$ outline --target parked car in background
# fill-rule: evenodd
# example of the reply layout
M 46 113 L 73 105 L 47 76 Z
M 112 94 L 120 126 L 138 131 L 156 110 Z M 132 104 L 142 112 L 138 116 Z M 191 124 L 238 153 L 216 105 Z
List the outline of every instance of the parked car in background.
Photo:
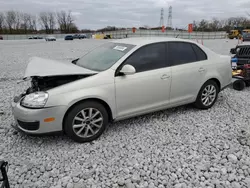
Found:
M 250 33 L 244 33 L 243 36 L 243 42 L 246 41 L 250 41 Z
M 3 38 L 4 37 L 0 36 L 0 40 L 3 40 Z
M 66 35 L 64 39 L 67 40 L 73 40 L 74 39 L 72 35 Z
M 80 34 L 79 37 L 79 39 L 84 39 L 88 37 L 84 34 Z
M 43 37 L 41 36 L 31 36 L 27 39 L 43 39 Z
M 73 37 L 75 39 L 84 39 L 88 37 L 84 34 L 74 34 Z
M 204 46 L 193 41 L 183 39 L 163 37 L 139 38 L 128 38 L 114 41 L 110 41 L 94 49 L 83 56 L 68 63 L 35 57 L 30 61 L 25 72 L 24 78 L 31 78 L 31 87 L 27 89 L 25 93 L 16 96 L 12 104 L 12 108 L 16 125 L 13 127 L 30 134 L 40 134 L 60 131 L 64 131 L 69 137 L 78 142 L 88 142 L 97 139 L 103 132 L 110 122 L 116 121 L 156 111 L 191 103 L 200 109 L 208 109 L 212 107 L 216 101 L 219 93 L 231 83 L 232 78 L 231 57 L 217 54 Z
M 50 35 L 46 37 L 45 40 L 48 41 L 56 41 L 56 38 L 54 36 Z
M 74 39 L 78 39 L 78 34 L 74 34 L 73 37 Z

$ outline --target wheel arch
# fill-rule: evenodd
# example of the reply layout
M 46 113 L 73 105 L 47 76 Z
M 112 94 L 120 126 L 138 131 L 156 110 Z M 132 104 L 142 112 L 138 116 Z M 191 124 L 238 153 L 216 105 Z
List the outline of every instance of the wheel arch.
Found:
M 107 102 L 104 101 L 104 100 L 97 98 L 91 97 L 93 98 L 87 98 L 74 102 L 76 103 L 71 104 L 71 105 L 66 111 L 63 118 L 62 125 L 63 130 L 64 132 L 65 120 L 66 118 L 71 109 L 75 107 L 77 105 L 86 101 L 94 101 L 99 103 L 103 105 L 107 111 L 109 120 L 109 122 L 113 121 L 113 114 L 111 109 Z
M 202 84 L 196 95 L 195 100 L 196 100 L 200 91 L 200 90 L 206 82 L 211 81 L 209 80 L 216 82 L 216 84 L 217 84 L 219 88 L 219 93 L 221 90 L 221 84 L 218 78 L 213 77 L 208 79 L 203 83 Z
M 201 85 L 203 86 L 206 82 L 210 81 L 214 81 L 217 85 L 219 87 L 219 91 L 221 91 L 221 83 L 218 78 L 213 77 L 208 79 Z
M 219 88 L 219 93 L 221 90 L 221 84 L 219 80 L 220 79 L 215 78 L 211 78 L 206 81 L 210 81 L 210 80 L 215 82 Z

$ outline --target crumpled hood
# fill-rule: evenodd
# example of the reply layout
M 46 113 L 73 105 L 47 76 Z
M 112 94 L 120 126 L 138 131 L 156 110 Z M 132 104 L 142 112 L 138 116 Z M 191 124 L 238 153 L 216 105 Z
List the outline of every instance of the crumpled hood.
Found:
M 24 75 L 24 79 L 28 77 L 35 76 L 50 76 L 69 75 L 86 75 L 98 73 L 98 72 L 83 68 L 74 64 L 70 62 L 67 62 L 67 63 L 55 60 L 48 59 L 37 57 L 32 57 L 29 62 Z

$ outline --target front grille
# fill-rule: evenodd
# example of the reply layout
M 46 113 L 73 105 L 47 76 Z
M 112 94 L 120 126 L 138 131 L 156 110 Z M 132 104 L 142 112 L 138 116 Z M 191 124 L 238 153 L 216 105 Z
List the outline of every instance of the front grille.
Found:
M 34 122 L 25 122 L 18 120 L 17 121 L 20 127 L 26 130 L 34 131 L 39 129 L 39 127 L 40 123 L 38 121 Z
M 238 47 L 237 52 L 238 50 L 237 55 L 238 58 L 243 57 L 250 57 L 250 46 L 245 46 L 241 47 Z

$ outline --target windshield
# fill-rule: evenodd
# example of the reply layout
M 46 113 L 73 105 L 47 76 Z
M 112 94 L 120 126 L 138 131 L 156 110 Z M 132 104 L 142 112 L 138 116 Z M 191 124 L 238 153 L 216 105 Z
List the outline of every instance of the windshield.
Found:
M 117 43 L 109 42 L 108 42 L 91 51 L 79 59 L 75 64 L 84 68 L 96 71 L 103 71 L 109 68 L 113 65 L 122 57 L 136 45 L 134 45 Z

